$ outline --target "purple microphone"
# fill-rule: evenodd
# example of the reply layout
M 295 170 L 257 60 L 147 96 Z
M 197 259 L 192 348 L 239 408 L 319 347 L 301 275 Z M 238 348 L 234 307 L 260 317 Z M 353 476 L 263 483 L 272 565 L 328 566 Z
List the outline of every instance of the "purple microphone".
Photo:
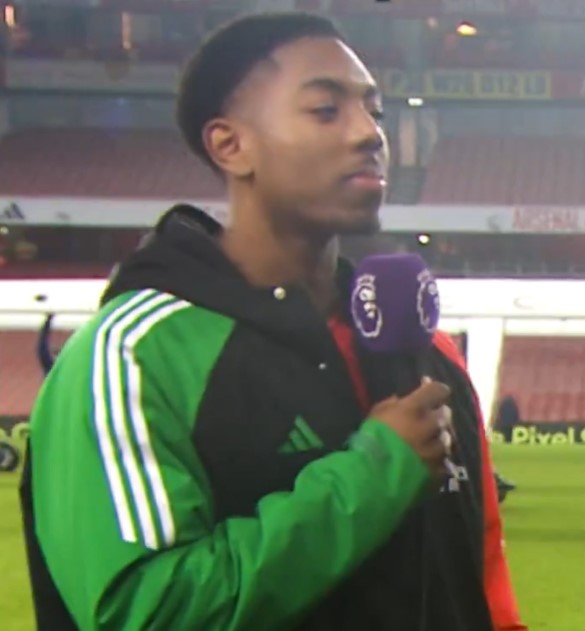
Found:
M 355 329 L 362 345 L 372 353 L 395 353 L 416 355 L 429 349 L 438 324 L 440 304 L 436 280 L 421 257 L 415 254 L 371 255 L 362 260 L 355 270 L 351 300 L 351 310 Z
M 400 363 L 395 370 L 391 369 L 392 363 L 384 362 L 372 377 L 375 399 L 379 401 L 391 394 L 386 389 L 390 386 L 397 395 L 404 396 L 418 388 L 425 373 L 425 352 L 430 350 L 439 319 L 440 307 L 439 295 L 436 280 L 421 257 L 415 254 L 371 255 L 362 260 L 355 271 L 351 301 L 351 310 L 355 329 L 362 345 L 382 360 L 390 355 Z M 452 476 L 457 476 L 457 469 L 450 459 L 446 457 L 445 462 Z

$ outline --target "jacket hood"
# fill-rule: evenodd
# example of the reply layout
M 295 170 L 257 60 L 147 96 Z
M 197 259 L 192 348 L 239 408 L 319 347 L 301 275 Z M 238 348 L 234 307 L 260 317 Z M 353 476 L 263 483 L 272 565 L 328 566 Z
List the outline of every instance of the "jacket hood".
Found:
M 216 243 L 222 231 L 221 225 L 203 211 L 189 205 L 176 205 L 163 215 L 153 230 L 133 253 L 117 267 L 102 298 L 102 305 L 123 293 L 134 290 L 149 289 L 170 293 L 193 304 L 222 314 L 259 330 L 264 334 L 281 338 L 288 345 L 303 342 L 303 346 L 313 343 L 317 347 L 322 347 L 327 327 L 323 316 L 316 310 L 303 289 L 295 285 L 267 288 L 253 287 L 224 255 Z M 342 298 L 349 295 L 353 267 L 347 261 L 339 260 L 338 279 Z M 349 305 L 349 297 L 343 301 Z

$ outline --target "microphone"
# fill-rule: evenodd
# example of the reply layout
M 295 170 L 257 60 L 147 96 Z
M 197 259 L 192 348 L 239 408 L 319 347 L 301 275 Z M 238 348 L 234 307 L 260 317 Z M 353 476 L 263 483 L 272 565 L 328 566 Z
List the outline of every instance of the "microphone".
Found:
M 375 255 L 364 258 L 355 269 L 351 295 L 351 311 L 354 327 L 361 346 L 370 353 L 375 400 L 381 400 L 390 394 L 387 389 L 392 385 L 396 394 L 403 397 L 418 388 L 424 375 L 425 354 L 430 350 L 439 319 L 440 301 L 436 281 L 421 256 L 409 254 Z
M 440 301 L 436 280 L 422 258 L 416 254 L 394 254 L 390 255 L 375 255 L 364 258 L 357 266 L 354 275 L 351 297 L 351 312 L 355 329 L 362 346 L 373 353 L 395 353 L 411 355 L 419 355 L 430 348 L 439 321 Z
M 367 367 L 371 393 L 375 401 L 380 401 L 393 394 L 404 396 L 419 388 L 426 372 L 425 366 L 439 321 L 440 301 L 436 280 L 422 258 L 416 254 L 371 255 L 359 262 L 354 274 L 351 297 L 351 313 L 359 346 L 369 354 L 363 366 Z M 420 616 L 417 628 L 426 629 L 431 615 L 434 575 L 430 564 L 439 554 L 445 564 L 451 561 L 443 538 L 444 530 L 436 528 L 438 521 L 449 528 L 450 522 L 441 521 L 442 512 L 434 512 L 434 499 L 422 505 L 421 525 L 420 582 L 421 589 Z M 448 474 L 440 488 L 448 489 L 448 479 L 458 480 L 460 473 L 457 456 L 446 455 L 443 461 Z M 479 583 L 476 600 L 470 607 L 473 611 L 484 611 L 486 619 L 490 619 Z M 456 445 L 452 445 L 450 432 L 442 426 L 441 439 L 446 447 L 456 453 Z M 469 580 L 476 580 L 481 574 L 474 574 Z M 411 530 L 417 526 L 415 521 L 408 526 Z M 419 587 L 418 578 L 414 590 Z
M 381 364 L 374 363 L 371 378 L 377 401 L 388 396 L 389 386 L 400 396 L 405 396 L 419 387 L 425 374 L 425 354 L 431 349 L 440 314 L 440 299 L 436 280 L 423 259 L 418 254 L 395 254 L 391 255 L 375 255 L 364 258 L 355 269 L 351 298 L 351 311 L 354 327 L 361 345 L 372 354 L 372 359 L 380 358 Z M 453 468 L 452 461 L 445 459 L 449 469 Z

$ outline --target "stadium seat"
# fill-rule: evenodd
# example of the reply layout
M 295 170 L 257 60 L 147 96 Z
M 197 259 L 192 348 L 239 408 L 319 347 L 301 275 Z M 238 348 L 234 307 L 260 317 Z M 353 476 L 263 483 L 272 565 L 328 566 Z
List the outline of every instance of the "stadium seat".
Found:
M 9 263 L 0 267 L 0 279 L 6 280 L 27 279 L 73 279 L 77 278 L 92 279 L 108 278 L 113 265 L 70 262 L 19 262 Z
M 22 330 L 0 330 L 0 416 L 11 416 L 15 417 L 28 416 L 43 379 L 42 371 L 37 359 L 36 349 L 37 335 L 36 331 Z M 72 332 L 55 331 L 51 340 L 53 348 L 60 348 Z
M 468 135 L 470 136 L 445 137 L 439 140 L 429 167 L 422 193 L 422 202 L 430 204 L 550 205 L 582 205 L 585 201 L 585 140 L 577 137 L 495 137 Z
M 522 421 L 546 422 L 585 421 L 585 339 L 573 337 L 507 337 L 504 342 L 499 380 L 499 394 L 512 394 L 517 401 Z
M 69 197 L 170 199 L 174 200 L 219 199 L 224 196 L 224 187 L 218 178 L 193 157 L 176 133 L 170 130 L 107 130 L 95 128 L 79 129 L 41 129 L 21 131 L 9 134 L 0 141 L 0 195 L 29 195 Z

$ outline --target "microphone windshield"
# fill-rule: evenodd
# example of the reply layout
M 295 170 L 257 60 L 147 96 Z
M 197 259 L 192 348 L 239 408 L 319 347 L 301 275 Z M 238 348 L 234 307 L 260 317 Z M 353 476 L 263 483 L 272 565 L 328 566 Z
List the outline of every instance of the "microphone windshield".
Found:
M 423 259 L 417 254 L 371 255 L 362 260 L 355 270 L 351 299 L 351 311 L 355 329 L 361 343 L 370 351 L 381 353 L 387 352 L 414 353 L 428 349 L 432 344 L 433 336 L 438 326 L 440 303 L 436 281 Z

